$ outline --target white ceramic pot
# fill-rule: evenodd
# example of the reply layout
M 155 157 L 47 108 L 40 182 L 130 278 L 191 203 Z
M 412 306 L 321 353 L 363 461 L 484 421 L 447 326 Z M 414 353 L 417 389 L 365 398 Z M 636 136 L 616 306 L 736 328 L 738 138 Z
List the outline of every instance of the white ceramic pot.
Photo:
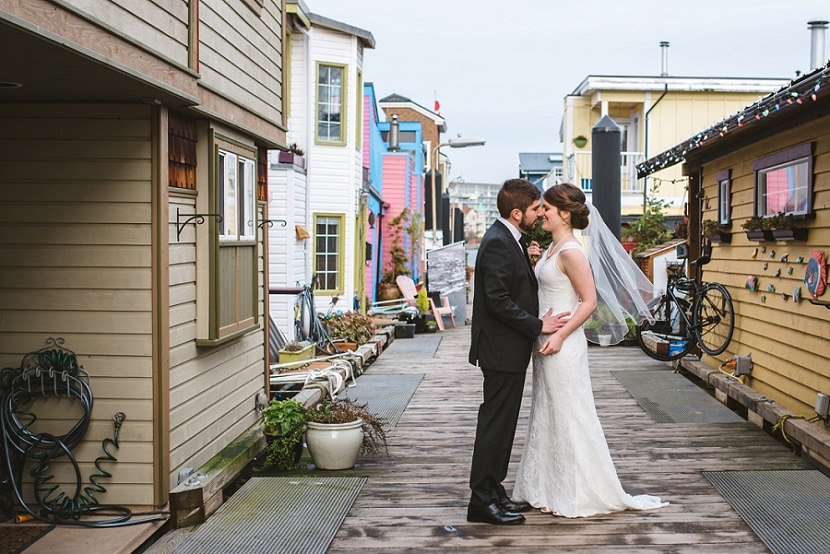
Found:
M 319 469 L 328 470 L 340 470 L 354 468 L 363 440 L 363 423 L 361 419 L 350 423 L 336 424 L 328 424 L 313 422 L 308 422 L 306 432 L 306 444 L 315 466 Z
M 612 335 L 608 334 L 599 334 L 598 337 L 599 345 L 605 347 L 610 346 Z

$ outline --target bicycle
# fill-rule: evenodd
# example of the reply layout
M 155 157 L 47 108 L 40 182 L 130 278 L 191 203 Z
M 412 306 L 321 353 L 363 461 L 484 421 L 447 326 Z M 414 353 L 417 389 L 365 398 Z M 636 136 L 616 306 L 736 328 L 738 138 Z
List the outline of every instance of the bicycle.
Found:
M 696 277 L 686 277 L 682 264 L 670 269 L 667 291 L 660 297 L 651 311 L 653 322 L 646 320 L 637 327 L 636 337 L 637 343 L 645 354 L 659 361 L 674 361 L 686 356 L 696 347 L 713 356 L 722 353 L 728 346 L 734 333 L 734 308 L 730 294 L 724 286 L 715 282 L 704 283 L 701 279 L 702 266 L 709 262 L 709 255 L 704 256 L 689 263 L 695 267 Z

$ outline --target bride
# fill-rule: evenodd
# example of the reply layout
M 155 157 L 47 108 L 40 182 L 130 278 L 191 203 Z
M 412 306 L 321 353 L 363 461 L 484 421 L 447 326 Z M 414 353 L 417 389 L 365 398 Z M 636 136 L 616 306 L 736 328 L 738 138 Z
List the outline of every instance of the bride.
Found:
M 598 295 L 624 320 L 628 316 L 639 322 L 648 314 L 646 303 L 655 295 L 654 287 L 625 253 L 616 238 L 607 228 L 595 208 L 587 203 L 582 190 L 570 184 L 559 184 L 545 190 L 542 204 L 542 227 L 553 234 L 553 242 L 537 263 L 535 270 L 539 284 L 540 309 L 554 308 L 554 312 L 569 311 L 573 314 L 567 324 L 554 334 L 539 336 L 533 358 L 533 390 L 528 431 L 523 455 L 517 473 L 514 499 L 526 501 L 543 512 L 566 517 L 585 517 L 630 509 L 647 510 L 668 505 L 657 497 L 647 495 L 633 496 L 626 493 L 620 484 L 595 407 L 589 373 L 586 338 L 582 326 L 596 309 Z M 586 249 L 573 234 L 574 229 L 583 230 Z M 616 254 L 615 245 L 622 251 L 622 258 L 608 263 Z

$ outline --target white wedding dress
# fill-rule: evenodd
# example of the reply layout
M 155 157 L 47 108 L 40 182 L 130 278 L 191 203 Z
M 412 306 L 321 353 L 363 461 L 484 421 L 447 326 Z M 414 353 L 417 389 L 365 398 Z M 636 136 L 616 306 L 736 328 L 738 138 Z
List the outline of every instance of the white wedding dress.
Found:
M 515 501 L 523 500 L 538 508 L 546 507 L 556 515 L 572 518 L 592 516 L 626 510 L 648 510 L 668 505 L 656 497 L 647 495 L 631 496 L 624 491 L 619 481 L 595 407 L 589 372 L 586 338 L 581 326 L 566 338 L 559 353 L 548 356 L 537 354 L 548 334 L 537 339 L 533 356 L 532 399 L 527 436 L 513 494 Z M 568 278 L 557 266 L 558 253 L 547 259 L 547 252 L 538 262 L 535 270 L 539 283 L 540 314 L 552 307 L 555 312 L 576 311 L 579 299 Z M 584 252 L 578 243 L 563 244 L 563 249 L 576 248 Z

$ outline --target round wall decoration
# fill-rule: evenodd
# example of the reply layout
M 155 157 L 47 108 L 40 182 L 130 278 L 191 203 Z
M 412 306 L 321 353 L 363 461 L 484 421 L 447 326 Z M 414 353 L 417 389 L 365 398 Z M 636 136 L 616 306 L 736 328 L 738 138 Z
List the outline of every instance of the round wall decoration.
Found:
M 826 258 L 824 253 L 820 251 L 813 251 L 808 261 L 804 279 L 808 291 L 814 299 L 823 294 L 826 284 L 827 277 L 826 266 Z

